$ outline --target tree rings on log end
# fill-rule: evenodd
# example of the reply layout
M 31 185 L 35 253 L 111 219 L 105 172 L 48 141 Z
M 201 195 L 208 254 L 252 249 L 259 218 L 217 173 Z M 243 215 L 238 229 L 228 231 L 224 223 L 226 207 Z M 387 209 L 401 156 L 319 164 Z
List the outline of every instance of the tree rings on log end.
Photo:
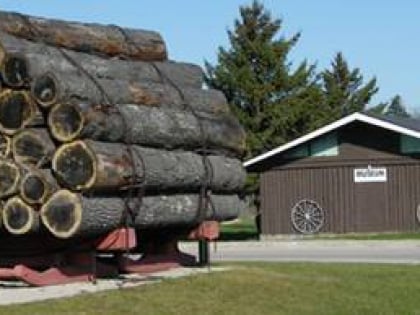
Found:
M 18 188 L 18 184 L 20 179 L 20 171 L 18 167 L 15 163 L 3 160 L 0 160 L 0 197 L 8 196 L 16 192 Z
M 39 104 L 43 107 L 47 108 L 51 106 L 56 103 L 58 94 L 57 86 L 58 86 L 56 79 L 54 74 L 48 72 L 42 75 L 35 79 L 32 85 L 31 91 L 33 96 L 37 102 Z
M 96 165 L 97 167 L 97 161 L 96 156 L 86 144 L 82 141 L 76 141 L 71 143 L 63 145 L 57 149 L 53 157 L 52 164 L 52 168 L 58 179 L 62 184 L 69 188 L 77 190 L 83 189 L 87 189 L 93 186 L 96 180 L 97 172 Z
M 41 207 L 41 219 L 45 227 L 55 236 L 62 239 L 70 238 L 76 234 L 80 226 L 82 219 L 82 208 L 79 197 L 75 194 L 67 190 L 59 190 L 51 196 L 51 198 Z
M 12 138 L 11 150 L 14 158 L 17 162 L 21 163 L 38 165 L 42 165 L 49 161 L 54 151 L 55 147 L 50 138 L 46 130 L 38 129 L 26 129 L 21 131 Z
M 7 54 L 4 59 L 1 67 L 2 77 L 3 80 L 6 85 L 15 88 L 25 86 L 29 82 L 29 78 L 28 67 L 26 59 L 22 56 L 18 54 Z
M 3 208 L 2 214 L 3 222 L 5 229 L 12 234 L 16 235 L 20 235 L 28 233 L 31 231 L 35 230 L 38 225 L 38 219 L 36 214 L 32 207 L 27 204 L 22 200 L 18 197 L 13 197 L 7 201 Z
M 5 90 L 0 95 L 0 131 L 10 135 L 15 133 L 19 130 L 23 128 L 34 119 L 36 112 L 35 104 L 28 93 L 23 91 L 19 91 Z
M 61 142 L 68 142 L 73 140 L 77 138 L 80 134 L 83 128 L 84 124 L 84 117 L 79 108 L 79 107 L 68 104 L 56 104 L 51 110 L 48 116 L 48 125 L 54 138 Z

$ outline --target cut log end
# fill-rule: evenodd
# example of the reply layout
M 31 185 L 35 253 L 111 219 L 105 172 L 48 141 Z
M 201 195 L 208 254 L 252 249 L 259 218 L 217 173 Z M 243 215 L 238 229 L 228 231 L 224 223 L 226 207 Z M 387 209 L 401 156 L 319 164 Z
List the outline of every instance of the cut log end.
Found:
M 40 130 L 32 129 L 26 129 L 16 134 L 12 139 L 11 149 L 14 158 L 17 162 L 22 163 L 38 165 L 42 165 L 49 161 L 54 150 L 54 145 L 48 135 L 46 131 L 43 134 Z
M 41 219 L 46 228 L 55 236 L 62 239 L 70 238 L 77 232 L 82 220 L 82 208 L 79 197 L 75 194 L 67 190 L 59 190 L 41 207 Z
M 43 204 L 48 198 L 51 194 L 53 189 L 48 181 L 42 173 L 38 172 L 28 172 L 22 179 L 20 185 L 20 194 L 23 200 L 29 204 Z
M 24 57 L 17 54 L 6 55 L 2 65 L 2 79 L 6 85 L 15 88 L 25 86 L 29 81 L 29 77 L 27 61 Z
M 21 199 L 18 197 L 13 197 L 7 201 L 3 208 L 2 214 L 3 222 L 5 229 L 12 234 L 17 235 L 23 235 L 35 230 L 38 224 L 37 216 L 33 208 L 27 204 Z
M 3 160 L 0 160 L 0 197 L 5 197 L 10 195 L 16 192 L 18 188 L 18 184 L 20 179 L 20 171 L 18 167 L 15 163 Z
M 64 142 L 68 142 L 73 140 L 77 138 L 80 134 L 83 128 L 84 124 L 84 117 L 80 111 L 79 107 L 68 104 L 56 104 L 51 110 L 48 116 L 48 125 L 50 129 L 53 136 L 59 141 Z
M 0 158 L 7 158 L 9 155 L 11 151 L 11 141 L 9 137 L 3 134 L 0 134 Z
M 96 156 L 83 141 L 77 141 L 63 145 L 57 149 L 52 161 L 52 167 L 54 172 L 61 183 L 68 188 L 77 190 L 90 188 L 96 182 L 97 171 L 96 167 L 97 163 Z
M 31 91 L 33 96 L 37 103 L 46 108 L 52 106 L 57 100 L 58 91 L 57 88 L 57 82 L 55 76 L 51 73 L 47 73 L 35 79 L 32 85 Z
M 23 91 L 18 91 L 4 90 L 0 95 L 0 130 L 5 133 L 10 135 L 15 133 L 24 127 L 33 120 L 36 113 L 35 105 L 32 100 L 29 94 Z

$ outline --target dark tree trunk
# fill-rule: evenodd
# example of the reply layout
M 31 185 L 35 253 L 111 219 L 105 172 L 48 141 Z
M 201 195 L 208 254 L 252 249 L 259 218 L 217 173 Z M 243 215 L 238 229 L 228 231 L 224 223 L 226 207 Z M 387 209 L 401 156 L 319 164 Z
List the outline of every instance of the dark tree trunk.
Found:
M 220 91 L 214 90 L 207 90 L 188 87 L 183 86 L 178 89 L 170 84 L 155 83 L 147 81 L 137 82 L 115 79 L 103 78 L 93 81 L 80 72 L 50 72 L 34 79 L 32 86 L 32 93 L 34 97 L 41 106 L 49 107 L 57 103 L 66 103 L 72 101 L 80 102 L 82 101 L 95 104 L 137 104 L 149 106 L 165 106 L 188 110 L 191 108 L 194 110 L 214 113 L 229 112 L 229 108 L 225 97 Z
M 135 82 L 148 81 L 150 82 L 161 83 L 163 78 L 169 79 L 176 84 L 182 86 L 188 86 L 196 88 L 201 88 L 203 83 L 203 73 L 200 67 L 196 65 L 185 63 L 168 61 L 162 62 L 146 62 L 104 58 L 90 54 L 78 52 L 46 45 L 42 43 L 38 43 L 15 37 L 5 33 L 0 33 L 0 42 L 3 49 L 3 53 L 0 52 L 0 63 L 2 66 L 3 78 L 6 84 L 13 86 L 22 86 L 28 83 L 31 79 L 42 75 L 47 72 L 79 72 L 79 66 L 95 78 L 100 79 L 116 79 Z
M 19 189 L 21 198 L 27 203 L 31 205 L 37 205 L 45 203 L 52 194 L 59 189 L 59 187 L 53 175 L 50 170 L 46 169 L 41 169 L 29 168 L 25 173 L 21 179 Z
M 36 105 L 33 101 L 31 97 L 28 92 L 23 91 L 19 91 L 5 90 L 0 93 L 0 131 L 5 133 L 9 135 L 15 133 L 23 128 L 28 125 L 37 118 L 37 110 Z
M 21 171 L 19 167 L 13 162 L 5 160 L 0 160 L 0 199 L 17 193 L 18 192 L 20 177 L 21 179 Z
M 124 214 L 126 210 L 126 204 L 123 199 L 115 197 L 89 198 L 64 190 L 60 190 L 54 194 L 41 210 L 41 218 L 43 223 L 52 234 L 59 238 L 68 238 L 76 236 L 83 236 L 106 233 L 124 224 Z M 161 228 L 175 226 L 192 226 L 206 219 L 220 221 L 235 218 L 243 206 L 237 195 L 212 195 L 206 209 L 200 213 L 199 209 L 200 199 L 198 195 L 170 195 L 168 196 L 147 196 L 143 198 L 140 208 L 135 207 L 136 216 L 132 225 L 137 228 Z
M 221 156 L 208 156 L 205 161 L 201 155 L 190 152 L 167 151 L 137 146 L 131 146 L 131 155 L 127 146 L 122 144 L 99 142 L 88 140 L 66 144 L 57 149 L 52 162 L 52 169 L 61 183 L 70 189 L 91 190 L 112 190 L 129 186 L 133 178 L 143 178 L 146 189 L 197 191 L 202 185 L 207 176 L 209 180 L 209 188 L 215 191 L 234 192 L 241 190 L 245 182 L 245 173 L 241 161 Z M 208 161 L 207 173 L 205 165 Z M 131 162 L 133 158 L 134 168 Z
M 55 145 L 52 140 L 49 133 L 46 129 L 36 128 L 30 129 L 25 129 L 13 136 L 12 141 L 12 153 L 15 161 L 19 163 L 26 164 L 31 164 L 41 166 L 45 165 L 50 162 L 53 155 L 55 151 Z
M 68 48 L 77 51 L 93 53 L 114 57 L 124 57 L 129 59 L 138 60 L 154 61 L 165 60 L 167 56 L 166 48 L 162 38 L 158 33 L 152 31 L 123 28 L 111 25 L 92 24 L 48 19 L 28 16 L 10 12 L 0 12 L 0 30 L 15 36 L 46 43 L 50 45 Z
M 228 114 L 213 114 L 197 112 L 194 116 L 191 112 L 168 108 L 158 108 L 136 105 L 119 105 L 111 110 L 109 107 L 84 104 L 73 105 L 69 104 L 56 104 L 49 113 L 48 124 L 52 134 L 59 141 L 66 142 L 81 138 L 88 138 L 96 140 L 112 142 L 120 142 L 172 149 L 176 148 L 193 149 L 199 149 L 205 146 L 208 150 L 223 151 L 230 155 L 241 156 L 245 148 L 245 133 L 235 117 Z
M 30 206 L 24 202 L 21 198 L 17 197 L 13 197 L 6 202 L 3 208 L 2 214 L 3 222 L 5 229 L 10 233 L 14 235 L 23 235 L 32 232 L 38 231 L 40 226 L 39 221 L 39 216 L 37 212 Z

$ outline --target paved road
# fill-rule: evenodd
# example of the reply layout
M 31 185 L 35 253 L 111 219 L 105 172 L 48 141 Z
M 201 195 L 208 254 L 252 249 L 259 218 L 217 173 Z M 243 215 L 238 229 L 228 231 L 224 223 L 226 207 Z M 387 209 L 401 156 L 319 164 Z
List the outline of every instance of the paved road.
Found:
M 420 264 L 420 241 L 345 241 L 337 240 L 315 241 L 312 240 L 308 241 L 272 241 L 250 242 L 218 242 L 215 247 L 210 243 L 212 261 L 280 261 L 323 262 L 351 262 L 378 263 L 391 263 Z M 181 249 L 193 254 L 197 254 L 197 247 L 196 243 L 181 244 Z

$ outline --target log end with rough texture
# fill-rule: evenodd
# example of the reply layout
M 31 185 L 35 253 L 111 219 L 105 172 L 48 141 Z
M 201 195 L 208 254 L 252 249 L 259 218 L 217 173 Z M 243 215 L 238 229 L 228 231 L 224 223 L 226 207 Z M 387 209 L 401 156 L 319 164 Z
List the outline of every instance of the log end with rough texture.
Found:
M 20 180 L 20 171 L 18 167 L 15 163 L 8 161 L 0 160 L 0 197 L 8 196 L 16 192 L 18 188 L 18 184 Z
M 22 56 L 18 54 L 14 53 L 15 54 L 10 54 L 6 55 L 4 59 L 1 67 L 2 79 L 6 85 L 14 88 L 18 88 L 24 86 L 29 82 L 29 78 L 28 67 L 26 59 Z
M 67 190 L 59 190 L 41 207 L 41 219 L 45 227 L 55 236 L 62 239 L 68 238 L 74 235 L 78 230 L 82 220 L 82 206 L 79 197 L 75 194 Z
M 51 110 L 48 116 L 48 125 L 53 136 L 59 141 L 64 142 L 68 142 L 73 140 L 77 138 L 80 134 L 83 128 L 84 124 L 84 117 L 79 107 L 68 104 L 56 104 Z
M 51 106 L 57 102 L 58 94 L 58 84 L 54 74 L 48 72 L 36 78 L 33 82 L 31 89 L 32 94 L 34 98 L 37 102 L 39 104 L 43 107 L 47 108 Z
M 11 139 L 7 136 L 3 134 L 0 134 L 0 158 L 6 158 L 10 155 L 11 149 Z
M 97 163 L 96 156 L 83 141 L 76 141 L 71 143 L 63 145 L 57 149 L 52 161 L 52 168 L 58 179 L 62 184 L 69 188 L 78 190 L 81 189 L 88 189 L 96 182 L 97 171 L 96 167 Z
M 37 229 L 38 224 L 38 220 L 37 215 L 32 207 L 27 204 L 21 199 L 18 197 L 13 197 L 7 201 L 3 208 L 2 214 L 3 222 L 5 229 L 12 234 L 17 235 L 21 235 L 26 234 Z
M 17 162 L 21 163 L 39 165 L 43 165 L 50 161 L 55 147 L 51 140 L 46 130 L 38 129 L 26 129 L 16 134 L 12 139 L 11 149 L 14 158 Z
M 33 120 L 36 113 L 35 105 L 28 93 L 23 91 L 19 91 L 5 90 L 0 95 L 0 131 L 1 131 L 7 134 L 13 134 L 24 127 Z
M 49 197 L 56 189 L 56 185 L 54 185 L 44 172 L 38 171 L 28 171 L 23 177 L 20 183 L 20 194 L 23 200 L 29 204 L 42 204 L 46 202 Z M 53 176 L 49 173 L 50 177 Z

